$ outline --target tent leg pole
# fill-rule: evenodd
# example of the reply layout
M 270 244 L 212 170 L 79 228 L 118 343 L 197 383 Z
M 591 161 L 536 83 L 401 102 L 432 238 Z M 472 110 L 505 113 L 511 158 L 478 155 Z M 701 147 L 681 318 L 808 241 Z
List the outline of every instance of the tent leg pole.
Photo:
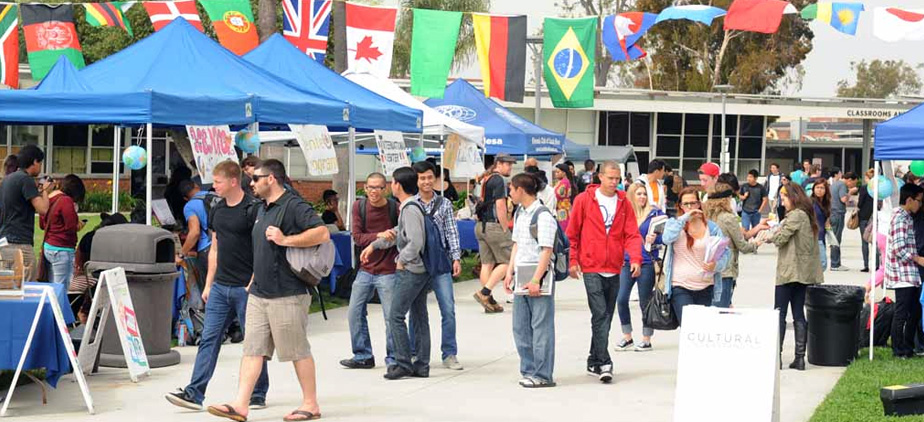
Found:
M 439 192 L 441 196 L 444 196 L 444 190 L 442 182 L 445 182 L 442 177 L 444 173 L 445 165 L 445 159 L 444 155 L 445 151 L 445 141 L 444 137 L 440 137 L 440 170 L 438 175 L 434 175 L 437 179 L 441 181 L 439 188 Z
M 148 123 L 146 129 L 146 152 L 147 156 L 146 171 L 146 193 L 145 198 L 146 202 L 145 219 L 147 225 L 152 225 L 152 201 L 153 191 L 152 187 L 153 179 L 153 150 L 152 123 Z
M 119 210 L 119 196 L 120 166 L 119 153 L 121 149 L 121 140 L 122 128 L 117 125 L 114 127 L 113 166 L 112 193 L 112 205 L 111 214 L 116 214 Z
M 869 359 L 871 362 L 874 358 L 874 326 L 876 295 L 875 275 L 878 269 L 877 261 L 878 247 L 878 220 L 879 216 L 878 197 L 879 188 L 878 183 L 874 183 L 873 195 L 873 219 L 871 224 L 873 224 L 871 244 L 872 248 L 872 254 L 873 268 L 870 272 L 870 304 L 871 308 L 870 317 L 870 330 Z M 874 165 L 875 167 L 873 179 L 870 180 L 877 180 L 880 170 L 880 162 L 875 160 Z
M 355 128 L 351 127 L 348 130 L 348 179 L 348 204 L 346 212 L 347 215 L 345 224 L 347 230 L 351 230 L 352 218 L 352 205 L 356 199 L 355 178 Z

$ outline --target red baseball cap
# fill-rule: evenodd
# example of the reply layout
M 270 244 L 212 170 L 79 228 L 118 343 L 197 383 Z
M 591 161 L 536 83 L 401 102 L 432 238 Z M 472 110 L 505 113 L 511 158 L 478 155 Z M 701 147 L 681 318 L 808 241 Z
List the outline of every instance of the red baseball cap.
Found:
M 707 162 L 702 165 L 698 170 L 699 173 L 707 175 L 713 177 L 718 177 L 721 171 L 719 166 L 716 164 L 711 162 Z

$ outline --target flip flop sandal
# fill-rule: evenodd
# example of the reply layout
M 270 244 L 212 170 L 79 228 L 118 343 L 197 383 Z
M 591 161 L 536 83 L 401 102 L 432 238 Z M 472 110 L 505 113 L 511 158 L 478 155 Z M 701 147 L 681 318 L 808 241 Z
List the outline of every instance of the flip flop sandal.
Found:
M 241 422 L 246 422 L 248 418 L 236 412 L 232 406 L 227 404 L 224 404 L 219 406 L 209 406 L 207 410 L 211 414 L 215 416 L 226 418 L 234 421 Z M 224 406 L 225 410 L 218 408 Z
M 310 412 L 301 410 L 293 410 L 290 414 L 283 418 L 283 422 L 297 422 L 315 420 L 320 419 L 322 415 L 318 414 L 316 415 Z M 302 416 L 305 418 L 299 418 L 295 419 L 289 418 L 292 416 Z

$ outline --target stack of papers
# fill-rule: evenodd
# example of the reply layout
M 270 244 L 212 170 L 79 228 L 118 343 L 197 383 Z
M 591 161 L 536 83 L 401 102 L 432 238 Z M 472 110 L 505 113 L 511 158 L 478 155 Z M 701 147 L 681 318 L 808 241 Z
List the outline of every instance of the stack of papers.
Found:
M 707 240 L 707 246 L 705 258 L 705 263 L 713 263 L 719 260 L 727 249 L 729 241 L 728 238 L 720 236 L 710 236 Z

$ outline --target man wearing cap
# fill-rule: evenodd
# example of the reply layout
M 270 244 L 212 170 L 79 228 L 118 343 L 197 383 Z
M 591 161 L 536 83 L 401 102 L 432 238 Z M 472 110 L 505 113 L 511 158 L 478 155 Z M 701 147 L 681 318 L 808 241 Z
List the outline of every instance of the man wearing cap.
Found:
M 493 170 L 484 179 L 482 191 L 482 202 L 476 209 L 476 214 L 480 223 L 476 225 L 475 235 L 479 245 L 479 251 L 482 265 L 480 275 L 481 289 L 475 292 L 474 297 L 484 308 L 486 313 L 503 312 L 503 307 L 495 301 L 492 295 L 492 290 L 503 278 L 506 272 L 513 243 L 510 230 L 508 229 L 507 188 L 505 177 L 509 177 L 516 159 L 508 154 L 501 153 L 496 156 Z
M 718 177 L 721 172 L 720 168 L 716 163 L 708 162 L 700 166 L 698 170 L 698 177 L 704 192 L 708 192 L 715 184 Z

